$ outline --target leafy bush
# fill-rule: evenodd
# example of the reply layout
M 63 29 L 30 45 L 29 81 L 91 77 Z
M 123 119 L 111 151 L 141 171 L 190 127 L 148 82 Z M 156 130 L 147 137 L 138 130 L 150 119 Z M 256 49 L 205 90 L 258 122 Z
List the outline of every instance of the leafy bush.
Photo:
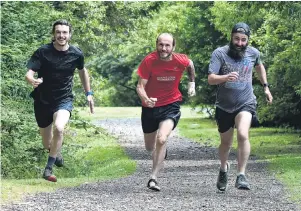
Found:
M 40 170 L 38 164 L 46 154 L 42 147 L 37 125 L 36 125 L 32 111 L 33 107 L 29 102 L 20 102 L 11 100 L 5 101 L 3 106 L 2 104 L 1 119 L 1 177 L 12 178 L 23 178 L 32 177 L 36 175 Z

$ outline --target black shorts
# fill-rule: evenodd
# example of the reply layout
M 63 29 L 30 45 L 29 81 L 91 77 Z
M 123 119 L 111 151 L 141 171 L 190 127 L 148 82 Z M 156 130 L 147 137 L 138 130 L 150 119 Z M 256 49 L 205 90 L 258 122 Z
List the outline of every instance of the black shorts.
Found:
M 179 102 L 175 102 L 170 104 L 158 107 L 150 108 L 146 107 L 142 107 L 142 116 L 141 114 L 142 128 L 144 133 L 151 133 L 157 130 L 158 130 L 160 122 L 165 121 L 163 120 L 171 119 L 174 121 L 174 125 L 173 130 L 177 125 L 181 115 Z
M 257 120 L 256 113 L 256 104 L 249 104 L 251 105 L 246 105 L 241 108 L 238 110 L 232 113 L 229 113 L 217 107 L 216 108 L 215 117 L 218 127 L 218 131 L 221 133 L 223 133 L 227 131 L 231 128 L 234 128 L 235 122 L 235 118 L 237 114 L 243 111 L 246 111 L 252 114 L 252 116 L 252 126 L 254 122 L 253 121 L 255 121 Z
M 59 110 L 63 109 L 64 110 L 68 110 L 70 113 L 70 117 L 73 107 L 73 103 L 74 102 L 70 101 L 59 103 L 55 105 L 45 104 L 39 101 L 35 100 L 34 103 L 34 109 L 36 121 L 39 127 L 41 128 L 45 128 L 50 125 L 53 121 L 53 114 Z

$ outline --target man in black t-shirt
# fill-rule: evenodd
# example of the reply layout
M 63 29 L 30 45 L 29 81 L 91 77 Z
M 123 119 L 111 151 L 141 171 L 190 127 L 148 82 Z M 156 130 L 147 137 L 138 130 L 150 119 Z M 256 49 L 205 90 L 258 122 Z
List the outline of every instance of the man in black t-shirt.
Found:
M 90 84 L 88 72 L 84 66 L 84 57 L 82 51 L 78 48 L 69 44 L 72 30 L 70 24 L 65 20 L 58 20 L 53 25 L 52 31 L 53 35 L 53 42 L 42 46 L 34 52 L 27 65 L 28 71 L 26 75 L 26 80 L 35 88 L 31 95 L 34 100 L 34 108 L 36 120 L 39 127 L 43 142 L 44 147 L 49 150 L 49 154 L 48 161 L 43 174 L 43 178 L 49 181 L 56 182 L 57 180 L 51 171 L 54 164 L 59 167 L 63 166 L 63 159 L 61 153 L 61 148 L 63 140 L 63 133 L 65 125 L 68 123 L 73 106 L 73 98 L 72 91 L 74 70 L 79 69 L 79 75 L 85 91 L 90 108 L 92 114 L 94 111 L 93 93 L 90 88 Z M 35 74 L 36 72 L 39 78 L 35 79 Z

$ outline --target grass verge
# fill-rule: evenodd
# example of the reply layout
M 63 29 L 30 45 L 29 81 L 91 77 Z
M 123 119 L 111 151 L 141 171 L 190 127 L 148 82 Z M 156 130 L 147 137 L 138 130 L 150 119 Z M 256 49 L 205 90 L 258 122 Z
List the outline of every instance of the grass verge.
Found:
M 62 152 L 64 159 L 65 166 L 61 168 L 54 167 L 54 172 L 58 179 L 56 183 L 49 182 L 41 178 L 43 170 L 47 157 L 47 153 L 45 153 L 45 159 L 39 163 L 39 167 L 35 170 L 37 177 L 32 179 L 12 180 L 2 179 L 1 184 L 1 205 L 16 201 L 22 200 L 23 197 L 29 194 L 40 192 L 50 192 L 63 187 L 73 187 L 85 183 L 93 182 L 122 177 L 132 174 L 136 169 L 136 163 L 128 158 L 121 147 L 117 143 L 115 139 L 108 135 L 105 131 L 100 128 L 92 127 L 88 127 L 87 130 L 70 127 L 65 132 L 64 144 Z
M 79 108 L 78 111 L 79 115 L 84 119 L 89 120 L 95 120 L 111 118 L 140 118 L 141 114 L 141 107 L 96 107 L 95 109 L 95 113 L 93 114 L 89 114 L 88 109 L 88 108 L 84 107 L 86 108 Z M 185 106 L 181 106 L 181 118 L 195 118 L 202 117 L 205 115 L 201 113 L 200 113 L 198 108 L 196 109 L 192 109 L 191 107 Z
M 301 206 L 301 191 L 300 193 L 301 185 L 301 138 L 297 132 L 297 131 L 275 128 L 251 128 L 250 133 L 250 137 L 252 150 L 252 154 L 258 155 L 261 159 L 269 161 L 269 170 L 275 172 L 276 176 L 285 186 L 288 191 L 290 198 Z M 209 146 L 218 147 L 220 142 L 218 131 L 215 121 L 202 118 L 182 118 L 178 125 L 180 135 L 191 139 L 204 145 Z M 237 143 L 235 140 L 233 146 L 237 150 Z

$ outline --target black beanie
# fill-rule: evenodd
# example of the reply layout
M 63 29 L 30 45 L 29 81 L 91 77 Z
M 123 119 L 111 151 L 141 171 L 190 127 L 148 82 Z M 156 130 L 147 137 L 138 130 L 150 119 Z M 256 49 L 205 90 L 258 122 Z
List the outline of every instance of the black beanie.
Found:
M 232 33 L 241 33 L 247 35 L 249 38 L 250 36 L 250 29 L 249 27 L 246 23 L 240 22 L 236 24 L 235 25 L 232 29 Z

